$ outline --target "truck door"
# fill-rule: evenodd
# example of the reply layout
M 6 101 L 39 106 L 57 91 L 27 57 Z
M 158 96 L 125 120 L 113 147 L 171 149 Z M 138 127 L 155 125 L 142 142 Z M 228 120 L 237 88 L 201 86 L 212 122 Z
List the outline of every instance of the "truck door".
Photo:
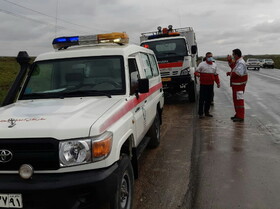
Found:
M 157 67 L 156 61 L 155 61 L 154 57 L 148 54 L 140 53 L 141 61 L 142 66 L 145 72 L 145 77 L 149 79 L 149 85 L 150 91 L 146 95 L 146 99 L 145 97 L 144 102 L 143 111 L 145 111 L 146 121 L 146 125 L 145 130 L 148 131 L 148 127 L 150 127 L 156 115 L 157 107 L 157 102 L 156 95 L 160 95 L 154 92 L 155 87 L 161 82 L 160 79 L 159 73 Z M 155 91 L 159 91 L 159 89 L 155 90 Z
M 141 101 L 139 97 L 137 99 L 136 92 L 138 88 L 138 80 L 140 76 L 138 69 L 137 62 L 135 58 L 129 58 L 128 60 L 130 79 L 130 101 L 134 103 L 135 107 L 132 109 L 134 117 L 134 125 L 136 136 L 135 135 L 136 141 L 136 147 L 140 142 L 145 134 L 146 114 L 143 107 L 144 105 L 144 101 Z

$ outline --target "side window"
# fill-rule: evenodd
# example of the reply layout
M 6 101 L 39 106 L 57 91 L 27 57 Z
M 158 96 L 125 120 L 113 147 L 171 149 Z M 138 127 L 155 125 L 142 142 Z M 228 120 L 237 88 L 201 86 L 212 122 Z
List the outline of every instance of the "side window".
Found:
M 150 63 L 148 56 L 148 55 L 141 53 L 141 57 L 143 65 L 145 71 L 146 77 L 147 78 L 149 79 L 153 77 L 152 71 Z
M 159 75 L 158 66 L 154 56 L 150 54 L 149 55 L 149 59 L 150 61 L 153 74 L 153 76 L 158 76 Z
M 140 78 L 138 68 L 137 63 L 135 58 L 129 58 L 128 61 L 129 70 L 130 80 L 130 95 L 136 94 L 135 93 L 138 88 L 138 79 Z

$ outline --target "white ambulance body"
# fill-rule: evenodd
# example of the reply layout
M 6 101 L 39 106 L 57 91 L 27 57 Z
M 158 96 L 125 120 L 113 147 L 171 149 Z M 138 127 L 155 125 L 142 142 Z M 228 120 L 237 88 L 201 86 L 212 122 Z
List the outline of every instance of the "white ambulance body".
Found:
M 121 208 L 132 209 L 133 181 L 137 176 L 138 166 L 137 161 L 141 153 L 147 145 L 154 148 L 160 144 L 160 127 L 163 108 L 163 90 L 157 62 L 153 51 L 139 46 L 127 44 L 128 38 L 126 34 L 118 33 L 84 37 L 63 37 L 55 39 L 53 43 L 57 51 L 39 55 L 23 77 L 23 81 L 14 91 L 10 91 L 4 102 L 4 106 L 0 108 L 0 208 L 61 208 L 65 209 L 94 208 L 101 203 L 108 202 L 112 209 Z

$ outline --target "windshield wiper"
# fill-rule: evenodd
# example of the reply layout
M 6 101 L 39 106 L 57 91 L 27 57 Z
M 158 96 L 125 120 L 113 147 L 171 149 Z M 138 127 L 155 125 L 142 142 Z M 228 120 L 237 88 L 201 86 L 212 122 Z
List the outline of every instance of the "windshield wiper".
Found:
M 65 91 L 60 93 L 61 96 L 63 97 L 80 96 L 106 96 L 109 98 L 113 97 L 110 95 L 112 94 L 107 93 L 107 92 L 92 90 L 86 90 L 88 91 L 82 90 L 84 91 L 80 90 L 76 90 L 74 91 Z

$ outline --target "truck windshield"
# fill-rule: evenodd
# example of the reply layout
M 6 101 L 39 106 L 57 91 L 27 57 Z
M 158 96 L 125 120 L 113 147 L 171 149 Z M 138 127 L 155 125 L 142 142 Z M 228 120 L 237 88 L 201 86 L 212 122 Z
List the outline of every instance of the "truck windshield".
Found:
M 149 49 L 153 50 L 157 58 L 175 57 L 178 56 L 186 56 L 188 52 L 187 50 L 186 43 L 184 39 L 169 39 L 167 40 L 163 40 L 147 42 L 141 44 L 142 46 L 144 45 L 148 47 Z
M 122 56 L 103 56 L 101 57 L 95 57 L 77 58 L 53 60 L 35 62 L 27 79 L 27 81 L 20 96 L 20 99 L 31 99 L 54 98 L 89 96 L 107 96 L 125 94 L 125 85 L 124 64 Z

